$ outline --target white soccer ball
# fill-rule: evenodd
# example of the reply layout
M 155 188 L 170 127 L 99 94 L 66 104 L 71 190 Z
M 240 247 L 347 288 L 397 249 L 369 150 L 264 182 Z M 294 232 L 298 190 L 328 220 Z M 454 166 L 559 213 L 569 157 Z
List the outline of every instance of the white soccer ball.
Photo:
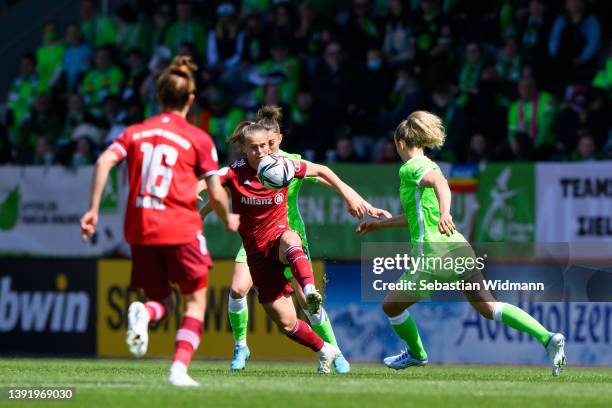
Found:
M 294 164 L 283 156 L 269 155 L 261 160 L 258 166 L 258 177 L 262 184 L 268 189 L 275 190 L 286 188 L 292 180 L 295 174 Z

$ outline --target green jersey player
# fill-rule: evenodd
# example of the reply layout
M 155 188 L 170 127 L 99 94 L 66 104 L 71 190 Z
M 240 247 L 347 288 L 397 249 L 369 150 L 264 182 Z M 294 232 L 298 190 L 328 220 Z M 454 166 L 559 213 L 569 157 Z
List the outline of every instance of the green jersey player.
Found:
M 456 231 L 450 212 L 451 194 L 448 184 L 438 166 L 424 155 L 424 148 L 439 148 L 444 144 L 445 134 L 440 118 L 428 112 L 416 111 L 398 125 L 394 136 L 397 152 L 404 163 L 400 169 L 400 197 L 404 214 L 383 220 L 366 221 L 359 225 L 357 232 L 362 235 L 382 229 L 396 227 L 409 229 L 413 253 L 425 258 L 474 256 L 470 246 L 462 235 Z M 489 291 L 463 291 L 469 303 L 486 319 L 493 319 L 513 328 L 529 334 L 545 347 L 552 364 L 552 374 L 557 377 L 565 364 L 564 337 L 561 333 L 551 333 L 525 311 L 513 305 L 496 301 Z M 392 291 L 385 298 L 383 309 L 397 335 L 406 342 L 407 348 L 398 355 L 387 357 L 384 361 L 387 366 L 394 369 L 425 365 L 429 361 L 415 322 L 408 308 L 431 293 L 418 289 L 423 287 L 419 283 L 414 290 Z M 478 270 L 467 276 L 433 266 L 422 268 L 416 273 L 407 273 L 399 279 L 430 282 L 434 280 L 446 282 L 464 279 L 468 281 L 482 281 L 482 275 Z
M 248 319 L 247 295 L 253 284 L 249 270 L 245 248 L 241 247 L 235 259 L 231 288 L 228 300 L 228 313 L 235 341 L 234 353 L 230 366 L 231 370 L 242 370 L 251 354 L 246 342 Z M 329 318 L 324 308 L 320 307 L 318 312 L 314 313 L 308 310 L 303 292 L 292 276 L 290 268 L 285 268 L 285 278 L 291 282 L 299 303 L 307 317 L 313 330 L 325 341 L 337 346 L 335 335 Z M 270 150 L 272 154 L 279 154 L 294 160 L 301 160 L 300 155 L 287 153 L 280 150 L 280 144 L 282 140 L 279 123 L 281 118 L 281 111 L 279 107 L 266 106 L 258 111 L 256 121 L 267 129 L 269 133 Z M 298 208 L 298 195 L 303 179 L 293 179 L 288 188 L 287 198 L 289 226 L 301 236 L 303 249 L 310 260 L 310 255 L 305 231 L 305 227 Z M 341 353 L 334 361 L 334 366 L 337 373 L 346 373 L 350 372 L 350 365 Z M 376 217 L 381 215 L 390 216 L 386 211 L 376 209 L 365 203 L 369 214 Z M 305 178 L 304 180 L 334 188 L 323 180 L 315 178 Z

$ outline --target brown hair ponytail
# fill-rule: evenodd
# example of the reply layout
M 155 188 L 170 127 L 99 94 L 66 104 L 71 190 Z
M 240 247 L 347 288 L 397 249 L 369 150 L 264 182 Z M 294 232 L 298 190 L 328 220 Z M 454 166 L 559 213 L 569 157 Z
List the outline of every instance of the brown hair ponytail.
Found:
M 195 81 L 193 77 L 193 73 L 197 68 L 190 56 L 177 56 L 167 68 L 163 72 L 160 76 L 157 82 L 157 97 L 164 110 L 182 110 L 187 104 L 190 95 L 195 94 L 196 90 Z
M 267 131 L 271 131 L 281 134 L 280 128 L 282 119 L 283 118 L 282 109 L 279 107 L 271 105 L 266 105 L 259 109 L 256 115 L 256 122 L 264 127 Z

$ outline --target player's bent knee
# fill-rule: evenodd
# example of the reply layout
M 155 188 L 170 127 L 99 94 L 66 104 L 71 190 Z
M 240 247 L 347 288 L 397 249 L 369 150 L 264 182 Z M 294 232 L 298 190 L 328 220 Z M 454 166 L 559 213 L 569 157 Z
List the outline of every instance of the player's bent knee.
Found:
M 382 307 L 383 311 L 387 317 L 394 317 L 402 313 L 403 309 L 400 308 L 400 304 L 396 302 L 385 301 L 382 305 Z
M 230 290 L 230 296 L 234 299 L 241 299 L 247 296 L 250 289 L 251 288 L 246 288 L 238 286 L 232 286 Z
M 281 237 L 282 242 L 286 244 L 284 245 L 290 246 L 297 245 L 301 245 L 302 243 L 300 236 L 297 232 L 290 230 L 286 231 L 285 231 Z
M 474 306 L 481 316 L 489 320 L 493 320 L 493 316 L 494 306 L 492 303 L 486 302 L 480 302 L 478 303 L 474 303 L 473 306 Z
M 297 319 L 292 319 L 294 320 L 290 320 L 282 321 L 278 322 L 277 325 L 281 331 L 285 334 L 291 333 L 294 330 L 297 323 Z

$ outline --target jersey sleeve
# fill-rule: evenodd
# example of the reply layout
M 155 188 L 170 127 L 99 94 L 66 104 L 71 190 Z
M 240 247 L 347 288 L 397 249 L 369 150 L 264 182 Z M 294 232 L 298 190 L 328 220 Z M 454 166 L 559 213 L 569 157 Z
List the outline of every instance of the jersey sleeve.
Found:
M 424 161 L 416 164 L 415 165 L 412 172 L 413 174 L 413 179 L 416 185 L 420 185 L 422 179 L 430 170 L 434 170 L 438 169 L 438 165 L 431 161 Z
M 123 131 L 120 136 L 116 138 L 112 144 L 107 149 L 111 151 L 116 155 L 119 160 L 126 159 L 129 146 L 129 142 L 131 139 L 127 131 Z
M 408 164 L 404 166 L 400 169 L 400 179 L 406 183 L 407 185 L 418 186 L 425 174 L 429 171 L 437 168 L 437 166 L 434 162 L 427 160 L 420 160 L 416 162 Z
M 216 174 L 219 178 L 222 186 L 226 187 L 229 183 L 230 178 L 231 178 L 233 173 L 231 169 L 230 168 L 226 166 L 216 171 Z
M 288 160 L 292 165 L 293 163 L 295 173 L 294 176 L 296 178 L 301 179 L 305 178 L 307 170 L 307 162 L 303 161 L 297 161 L 289 159 Z
M 219 169 L 218 164 L 218 157 L 216 148 L 211 138 L 206 133 L 199 138 L 199 142 L 196 146 L 197 161 L 196 164 L 198 176 L 205 177 L 212 175 Z

